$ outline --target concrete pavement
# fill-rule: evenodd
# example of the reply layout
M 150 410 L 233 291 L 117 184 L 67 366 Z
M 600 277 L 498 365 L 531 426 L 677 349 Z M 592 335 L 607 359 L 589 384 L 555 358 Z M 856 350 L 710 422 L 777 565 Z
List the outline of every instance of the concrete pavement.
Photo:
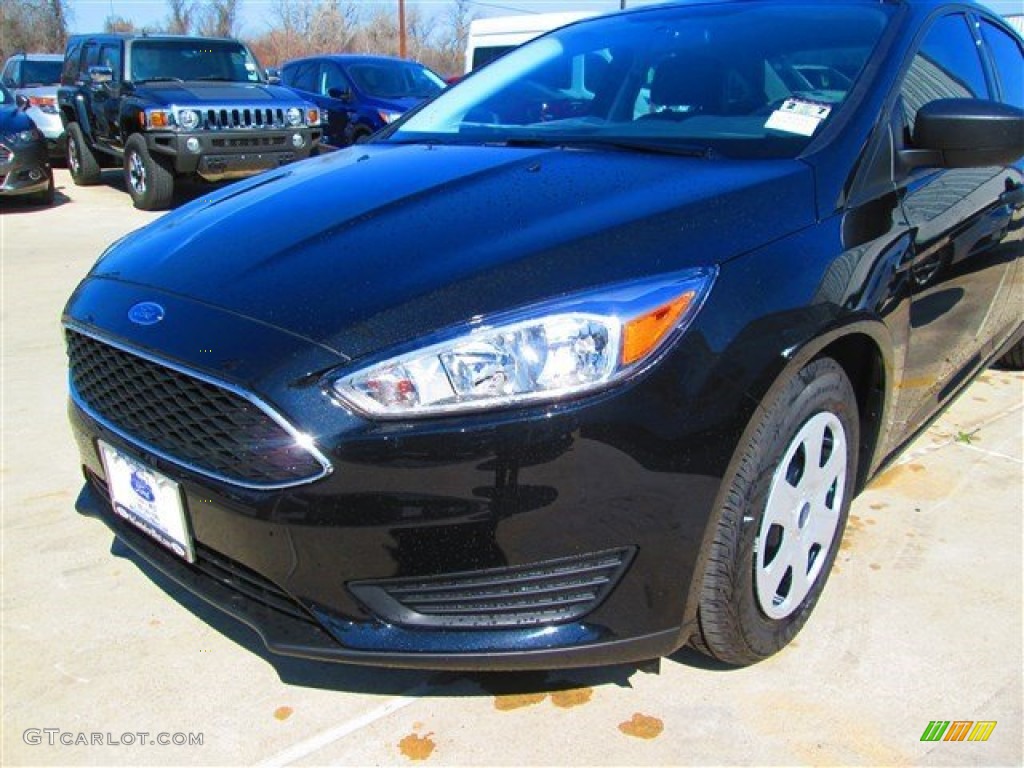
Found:
M 131 557 L 102 524 L 74 512 L 81 478 L 65 415 L 66 370 L 58 315 L 67 296 L 108 243 L 159 215 L 136 212 L 111 172 L 102 186 L 79 189 L 58 169 L 59 205 L 44 211 L 6 205 L 0 217 L 2 352 L 2 580 L 0 600 L 3 765 L 322 765 L 650 765 L 677 764 L 793 765 L 1018 765 L 1022 764 L 1022 509 L 1024 501 L 1024 376 L 991 370 L 855 503 L 835 572 L 809 624 L 789 649 L 754 668 L 726 671 L 689 652 L 648 664 L 544 674 L 435 674 L 328 665 L 269 656 L 254 633 L 180 590 Z M 921 742 L 922 733 L 932 720 L 997 722 L 985 742 Z

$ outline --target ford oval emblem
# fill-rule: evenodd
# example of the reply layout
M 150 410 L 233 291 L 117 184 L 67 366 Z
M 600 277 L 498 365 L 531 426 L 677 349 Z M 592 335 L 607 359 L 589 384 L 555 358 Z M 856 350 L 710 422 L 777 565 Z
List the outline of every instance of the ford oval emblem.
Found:
M 150 503 L 155 502 L 155 495 L 150 485 L 137 471 L 133 471 L 130 478 L 131 487 L 139 497 Z
M 165 315 L 165 310 L 161 305 L 154 302 L 141 302 L 131 307 L 128 312 L 128 316 L 129 320 L 136 324 L 146 326 L 155 324 L 161 321 Z

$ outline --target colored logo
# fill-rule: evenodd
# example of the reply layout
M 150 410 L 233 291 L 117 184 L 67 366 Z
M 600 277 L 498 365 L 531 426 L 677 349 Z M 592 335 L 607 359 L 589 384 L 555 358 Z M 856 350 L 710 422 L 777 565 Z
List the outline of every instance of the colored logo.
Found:
M 988 741 L 998 721 L 930 721 L 921 737 L 920 741 Z
M 143 478 L 139 472 L 133 471 L 130 478 L 131 487 L 137 495 L 146 501 L 151 503 L 155 501 L 155 495 L 149 483 Z
M 164 308 L 160 305 L 154 302 L 141 302 L 131 307 L 128 312 L 128 317 L 130 321 L 136 324 L 146 326 L 155 324 L 159 322 L 164 318 L 165 312 Z

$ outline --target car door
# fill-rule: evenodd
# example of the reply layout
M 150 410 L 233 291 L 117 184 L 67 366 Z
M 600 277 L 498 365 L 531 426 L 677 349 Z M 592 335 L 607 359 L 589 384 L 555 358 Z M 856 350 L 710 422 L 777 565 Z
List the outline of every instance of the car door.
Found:
M 1014 164 L 1015 178 L 1008 180 L 1002 199 L 1010 214 L 1009 232 L 1000 246 L 1009 265 L 1000 293 L 991 311 L 983 333 L 993 338 L 993 346 L 1001 346 L 1006 339 L 1016 331 L 1022 321 L 1021 311 L 1024 294 L 1024 157 Z M 1000 101 L 1019 109 L 1024 109 L 1024 50 L 1020 39 L 1003 26 L 987 18 L 980 18 L 978 25 L 997 85 Z
M 337 146 L 346 146 L 349 142 L 346 136 L 346 131 L 352 119 L 355 92 L 349 79 L 337 62 L 325 60 L 321 63 L 320 79 L 319 83 L 321 100 L 319 104 L 328 116 L 328 143 Z
M 121 70 L 122 53 L 120 41 L 103 42 L 100 48 L 97 62 L 100 67 L 108 67 L 112 73 L 112 78 L 108 83 L 97 84 L 93 91 L 94 111 L 97 132 L 104 144 L 119 148 L 124 144 L 119 118 L 120 95 L 122 85 Z
M 912 289 L 909 337 L 896 417 L 913 431 L 959 390 L 959 386 L 991 353 L 991 317 L 1013 263 L 1007 250 L 1014 213 L 1004 193 L 1021 185 L 1021 173 L 1013 166 L 960 169 L 919 168 L 899 175 L 896 181 L 902 209 L 914 239 L 908 267 Z M 916 112 L 929 101 L 946 98 L 994 98 L 997 94 L 993 79 L 985 69 L 976 32 L 966 14 L 956 13 L 934 18 L 911 61 L 900 88 L 903 129 L 897 149 L 911 148 Z

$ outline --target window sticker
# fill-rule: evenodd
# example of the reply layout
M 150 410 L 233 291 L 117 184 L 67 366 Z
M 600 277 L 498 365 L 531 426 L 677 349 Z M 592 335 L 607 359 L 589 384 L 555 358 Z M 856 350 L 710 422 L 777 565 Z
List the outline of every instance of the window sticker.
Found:
M 827 118 L 831 111 L 831 107 L 826 105 L 797 99 L 787 99 L 780 108 L 774 111 L 765 124 L 764 128 L 807 136 L 812 136 L 823 121 Z

